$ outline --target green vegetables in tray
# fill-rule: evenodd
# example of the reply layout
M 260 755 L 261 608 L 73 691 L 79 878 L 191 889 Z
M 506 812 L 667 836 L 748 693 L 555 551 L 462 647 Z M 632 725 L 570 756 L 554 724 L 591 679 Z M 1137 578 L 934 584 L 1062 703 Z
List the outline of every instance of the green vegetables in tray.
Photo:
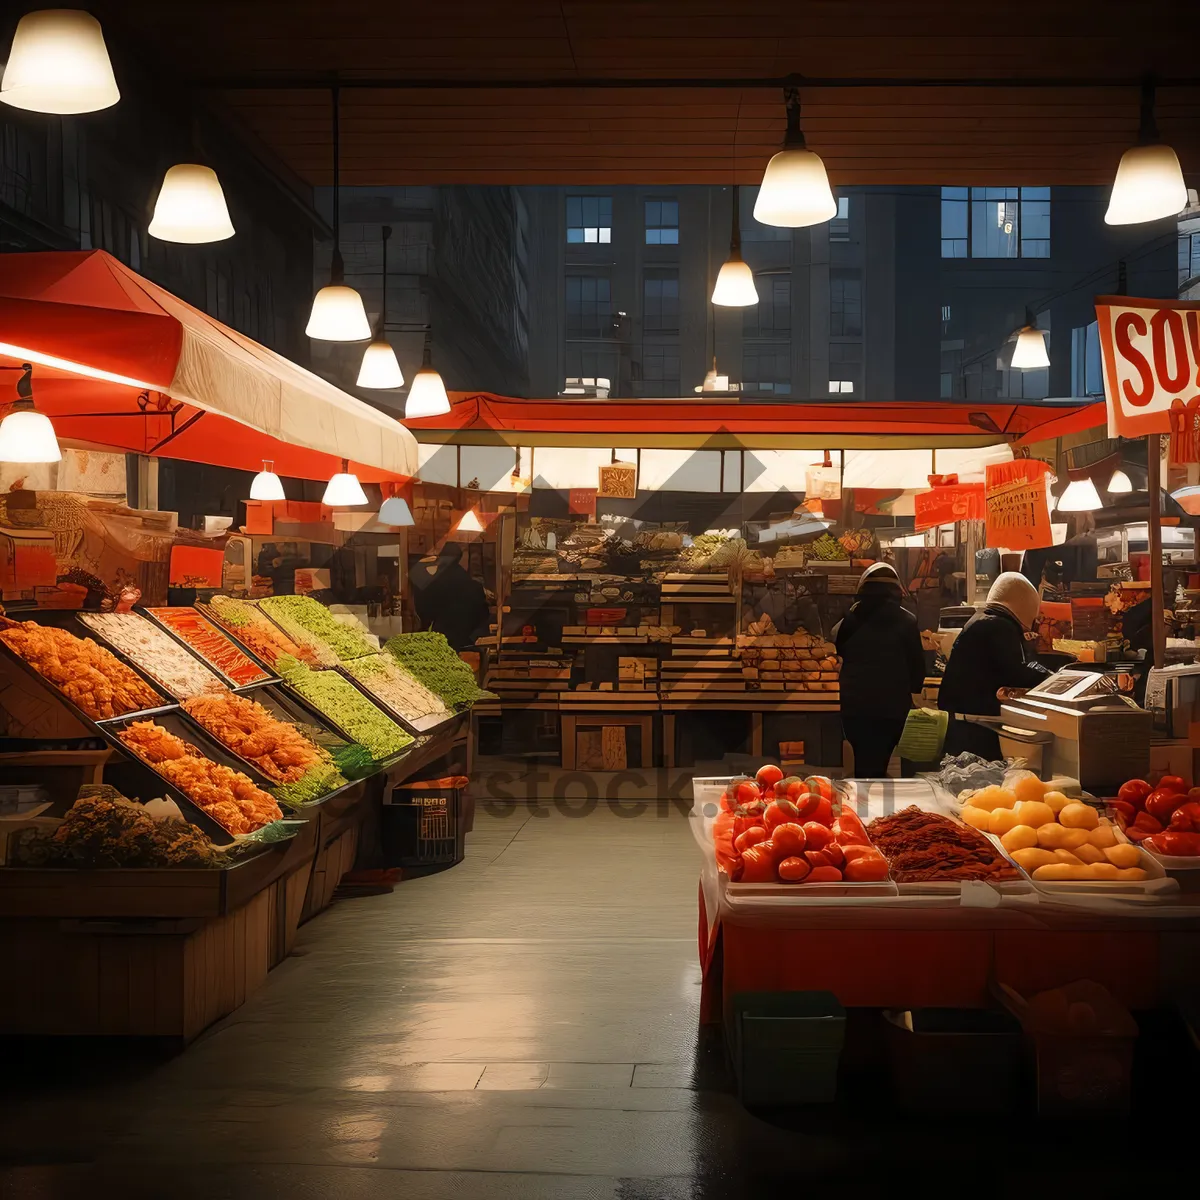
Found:
M 365 747 L 356 743 L 349 743 L 332 752 L 334 760 L 341 774 L 348 780 L 360 779 L 374 773 L 376 769 L 376 763 L 369 750 Z
M 295 595 L 265 597 L 259 601 L 260 608 L 270 616 L 290 635 L 306 640 L 305 635 L 316 638 L 333 650 L 341 661 L 348 661 L 378 652 L 358 629 L 338 621 L 325 606 L 310 597 Z
M 371 753 L 376 761 L 392 757 L 413 743 L 413 738 L 396 722 L 386 715 L 351 683 L 337 672 L 329 670 L 313 670 L 289 656 L 282 656 L 277 664 L 277 669 L 286 683 L 324 715 Z
M 272 793 L 279 802 L 295 808 L 308 804 L 347 784 L 349 780 L 331 763 L 323 763 L 311 767 L 300 779 L 293 782 L 278 785 L 270 789 Z
M 385 647 L 419 682 L 442 699 L 448 707 L 458 711 L 468 708 L 479 699 L 494 698 L 492 694 L 479 688 L 472 670 L 456 653 L 442 634 L 433 631 L 395 635 L 386 642 Z

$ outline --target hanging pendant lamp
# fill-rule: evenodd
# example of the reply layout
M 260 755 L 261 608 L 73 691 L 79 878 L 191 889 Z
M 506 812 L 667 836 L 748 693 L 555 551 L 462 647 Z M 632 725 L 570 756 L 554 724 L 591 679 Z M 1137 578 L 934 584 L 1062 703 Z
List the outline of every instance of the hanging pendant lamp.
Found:
M 322 498 L 322 504 L 332 507 L 347 507 L 367 504 L 369 501 L 356 475 L 348 471 L 348 460 L 342 459 L 342 472 L 336 473 L 330 478 Z
M 451 412 L 451 405 L 441 376 L 431 365 L 431 336 L 428 329 L 425 335 L 422 366 L 416 373 L 410 386 L 405 408 L 405 417 L 409 419 L 442 415 Z
M 404 378 L 393 348 L 386 338 L 387 268 L 387 244 L 392 232 L 391 226 L 381 227 L 382 247 L 382 271 L 383 293 L 380 313 L 372 341 L 365 351 L 357 380 L 357 386 L 373 389 L 389 389 L 403 386 Z
M 1031 311 L 1026 309 L 1026 323 L 1017 333 L 1016 343 L 1011 360 L 1011 368 L 1019 370 L 1048 368 L 1050 364 L 1043 331 L 1037 328 L 1035 319 Z
M 120 96 L 99 22 L 87 12 L 65 9 L 53 9 L 28 13 L 18 20 L 0 88 L 0 100 L 14 107 L 47 114 L 66 115 L 98 111 L 116 104 Z
M 339 88 L 333 87 L 332 94 L 333 196 L 333 221 L 334 243 L 329 284 L 319 290 L 315 297 L 305 334 L 312 339 L 336 342 L 364 341 L 371 337 L 371 329 L 360 293 L 344 284 L 344 264 L 340 249 L 339 109 Z
M 1081 480 L 1071 480 L 1059 500 L 1057 507 L 1058 512 L 1072 512 L 1093 511 L 1102 508 L 1103 504 L 1092 480 L 1086 477 Z
M 252 481 L 249 494 L 250 499 L 260 501 L 273 501 L 286 499 L 282 483 L 279 476 L 273 470 L 273 462 L 269 460 L 263 460 L 263 470 L 257 474 Z
M 1126 494 L 1134 492 L 1133 485 L 1127 473 L 1119 467 L 1114 470 L 1107 484 L 1105 490 L 1110 494 Z
M 378 517 L 380 523 L 395 526 L 413 526 L 415 523 L 409 507 L 403 497 L 397 495 L 387 498 L 381 507 Z
M 32 382 L 32 363 L 23 363 L 21 369 L 23 373 L 17 383 L 17 398 L 0 423 L 0 462 L 23 464 L 43 464 L 61 462 L 61 452 L 52 423 L 46 415 L 37 411 L 34 406 Z
M 153 217 L 148 227 L 148 233 L 159 240 L 185 244 L 203 244 L 229 239 L 235 232 L 218 177 L 210 167 L 194 163 L 175 164 L 167 170 L 155 206 Z
M 725 307 L 745 307 L 759 303 L 752 270 L 743 260 L 741 253 L 739 187 L 736 183 L 732 189 L 732 216 L 729 258 L 720 269 L 711 298 L 712 304 Z
M 1160 142 L 1155 116 L 1155 89 L 1152 80 L 1147 80 L 1142 85 L 1139 143 L 1123 154 L 1118 167 L 1104 221 L 1110 225 L 1142 223 L 1176 215 L 1188 205 L 1188 193 L 1178 158 L 1172 148 Z
M 456 532 L 463 533 L 482 533 L 484 528 L 475 509 L 470 507 L 463 514 L 456 526 Z
M 817 154 L 807 149 L 805 139 L 800 127 L 800 102 L 798 88 L 785 88 L 784 95 L 787 114 L 787 128 L 782 150 L 774 155 L 768 163 L 754 208 L 754 218 L 761 223 L 779 227 L 804 227 L 826 222 L 836 215 L 837 205 L 831 191 L 824 163 Z

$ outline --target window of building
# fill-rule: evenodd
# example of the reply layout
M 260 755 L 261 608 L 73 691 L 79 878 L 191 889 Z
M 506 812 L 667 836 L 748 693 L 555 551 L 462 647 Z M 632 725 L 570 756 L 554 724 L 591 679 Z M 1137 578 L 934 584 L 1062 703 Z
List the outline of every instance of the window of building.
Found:
M 1102 370 L 1098 323 L 1093 321 L 1089 325 L 1072 329 L 1072 395 L 1077 396 L 1098 395 L 1103 392 Z
M 828 389 L 830 394 L 847 394 L 855 392 L 854 382 L 850 380 L 830 380 L 828 383 Z
M 677 270 L 654 270 L 646 272 L 643 285 L 643 328 L 648 331 L 663 332 L 677 332 L 679 328 L 679 275 Z
M 743 333 L 745 337 L 773 337 L 790 336 L 792 330 L 790 276 L 786 274 L 762 274 L 754 277 L 760 303 L 743 309 Z
M 1181 287 L 1200 276 L 1200 232 L 1184 232 L 1179 235 L 1178 246 L 1178 282 Z
M 941 319 L 943 324 L 949 324 L 951 320 L 951 307 L 948 303 L 941 306 Z
M 1046 187 L 942 187 L 941 192 L 941 254 L 943 258 L 1048 258 L 1050 254 L 1050 189 Z
M 751 348 L 744 351 L 742 373 L 742 391 L 749 393 L 762 393 L 778 395 L 791 395 L 790 366 L 790 352 L 783 350 Z
M 678 212 L 678 202 L 673 199 L 654 199 L 645 201 L 645 244 L 650 245 L 677 245 L 679 241 Z
M 846 196 L 840 196 L 837 200 L 837 211 L 835 217 L 828 223 L 829 237 L 830 241 L 850 241 L 849 219 L 850 209 L 850 199 Z
M 835 337 L 861 337 L 863 328 L 862 311 L 862 284 L 861 273 L 856 270 L 833 270 L 830 274 L 830 334 Z
M 942 399 L 948 399 L 953 398 L 953 374 L 950 372 L 941 372 L 939 379 L 939 397 Z
M 680 359 L 678 346 L 673 344 L 647 344 L 643 346 L 642 363 L 642 381 L 641 394 L 645 396 L 660 397 L 676 397 L 681 394 L 680 383 Z
M 568 244 L 591 243 L 607 244 L 611 242 L 612 200 L 609 196 L 586 196 L 570 196 L 566 197 L 567 239 Z
M 613 324 L 610 280 L 605 277 L 585 275 L 568 275 L 565 280 L 566 326 L 568 336 L 600 337 L 611 333 Z

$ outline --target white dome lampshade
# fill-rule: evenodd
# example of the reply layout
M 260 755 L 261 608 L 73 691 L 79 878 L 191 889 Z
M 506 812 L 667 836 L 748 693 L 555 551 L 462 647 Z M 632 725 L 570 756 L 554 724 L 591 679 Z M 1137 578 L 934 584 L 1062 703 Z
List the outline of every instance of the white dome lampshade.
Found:
M 431 365 L 431 339 L 428 330 L 425 337 L 422 366 L 416 373 L 410 386 L 405 408 L 405 419 L 443 415 L 451 411 L 451 405 L 441 376 Z
M 1047 368 L 1050 364 L 1043 331 L 1036 328 L 1031 322 L 1019 331 L 1011 360 L 1011 368 L 1021 370 Z
M 467 509 L 455 527 L 457 532 L 464 533 L 481 533 L 485 530 L 475 509 Z
M 1098 510 L 1104 506 L 1091 478 L 1070 481 L 1059 500 L 1057 507 L 1057 512 L 1078 512 Z
M 55 463 L 61 461 L 61 451 L 50 418 L 31 408 L 14 408 L 0 423 L 0 462 L 23 464 Z
M 726 307 L 743 307 L 755 305 L 759 300 L 751 268 L 743 260 L 731 258 L 722 265 L 718 275 L 711 300 L 714 305 Z
M 188 163 L 171 166 L 166 172 L 148 229 L 150 235 L 162 241 L 187 244 L 204 244 L 228 239 L 235 233 L 220 183 L 212 168 L 198 164 Z
M 1118 167 L 1105 217 L 1106 225 L 1121 225 L 1142 223 L 1176 215 L 1186 207 L 1188 202 L 1187 190 L 1178 158 L 1171 147 L 1157 143 L 1132 147 L 1123 154 Z
M 282 483 L 279 476 L 273 470 L 273 462 L 264 459 L 263 470 L 256 475 L 251 484 L 249 498 L 258 501 L 268 501 L 285 500 L 285 495 Z
M 830 187 L 825 166 L 819 155 L 805 148 L 785 148 L 771 158 L 766 169 L 754 208 L 754 218 L 762 224 L 792 228 L 816 225 L 830 220 L 836 215 L 837 205 Z
M 378 518 L 380 523 L 395 526 L 413 526 L 415 523 L 408 505 L 402 496 L 392 496 L 385 500 L 380 510 Z
M 367 504 L 369 501 L 356 475 L 348 471 L 348 461 L 343 460 L 341 472 L 335 474 L 330 478 L 322 498 L 322 504 L 332 507 L 349 507 Z
M 1111 494 L 1118 494 L 1133 493 L 1133 485 L 1128 475 L 1122 469 L 1118 468 L 1113 471 L 1105 490 Z
M 390 343 L 383 339 L 376 339 L 366 348 L 357 379 L 357 386 L 372 389 L 390 389 L 402 387 L 405 381 L 395 353 Z
M 65 9 L 52 9 L 28 13 L 18 21 L 0 88 L 0 101 L 21 109 L 56 115 L 80 114 L 104 109 L 116 104 L 120 96 L 99 22 L 87 12 Z
M 721 266 L 710 301 L 715 305 L 725 307 L 745 307 L 757 304 L 759 300 L 752 270 L 742 259 L 740 231 L 740 188 L 735 184 L 732 189 L 731 208 L 731 230 L 729 259 Z
M 309 320 L 306 327 L 306 335 L 312 339 L 336 342 L 351 342 L 368 340 L 371 336 L 371 329 L 361 296 L 356 290 L 340 282 L 334 282 L 320 289 L 315 296 Z

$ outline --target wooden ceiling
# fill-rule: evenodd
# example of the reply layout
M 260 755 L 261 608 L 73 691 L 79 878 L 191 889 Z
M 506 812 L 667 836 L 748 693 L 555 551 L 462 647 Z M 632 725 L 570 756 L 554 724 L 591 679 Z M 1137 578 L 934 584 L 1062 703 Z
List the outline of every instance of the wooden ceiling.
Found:
M 116 0 L 96 6 L 111 43 L 125 39 L 151 55 L 169 76 L 196 85 L 312 185 L 331 183 L 330 82 L 341 80 L 341 180 L 350 186 L 445 183 L 598 184 L 755 183 L 783 135 L 781 87 L 749 84 L 796 74 L 815 82 L 801 87 L 804 131 L 836 184 L 1106 183 L 1138 130 L 1138 79 L 1148 70 L 1167 83 L 1157 91 L 1160 133 L 1178 152 L 1191 181 L 1200 174 L 1200 7 L 1189 0 L 1048 0 L 1021 5 L 920 0 L 458 0 L 420 6 L 367 0 Z M 613 87 L 620 81 L 686 81 L 686 86 Z M 815 80 L 859 82 L 856 86 L 819 86 Z M 927 81 L 956 81 L 960 86 L 926 86 Z

